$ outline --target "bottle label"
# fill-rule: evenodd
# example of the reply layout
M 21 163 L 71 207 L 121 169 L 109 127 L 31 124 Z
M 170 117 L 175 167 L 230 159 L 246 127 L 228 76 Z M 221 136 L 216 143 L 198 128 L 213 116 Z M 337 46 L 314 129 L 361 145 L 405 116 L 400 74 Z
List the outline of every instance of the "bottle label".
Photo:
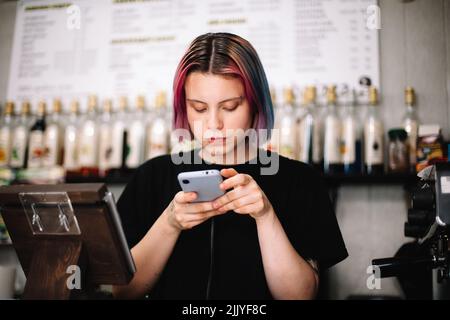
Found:
M 64 167 L 69 170 L 73 170 L 78 168 L 77 153 L 77 128 L 74 126 L 69 126 L 65 128 L 64 151 Z
M 315 121 L 313 128 L 313 140 L 312 138 L 313 150 L 312 154 L 313 159 L 313 163 L 320 163 L 323 159 L 323 130 L 322 122 L 318 121 Z
M 279 150 L 281 155 L 291 159 L 295 159 L 296 152 L 295 147 L 296 143 L 295 138 L 296 137 L 295 130 L 295 121 L 294 123 L 290 117 L 284 117 L 280 123 Z
M 10 162 L 11 166 L 16 168 L 20 168 L 24 166 L 26 149 L 27 141 L 27 132 L 28 132 L 27 128 L 23 126 L 15 127 L 13 138 L 11 152 L 11 157 Z
M 165 125 L 161 119 L 154 122 L 150 129 L 147 140 L 147 144 L 148 148 L 147 153 L 147 158 L 150 159 L 162 155 L 167 154 L 169 150 L 169 134 L 167 129 Z
M 44 166 L 54 166 L 59 164 L 60 148 L 60 130 L 57 124 L 52 124 L 46 128 L 44 141 L 45 147 L 44 146 L 43 163 Z
M 10 155 L 10 132 L 9 128 L 5 127 L 0 129 L 0 166 L 4 166 L 8 165 L 8 163 Z
M 373 119 L 369 119 L 366 123 L 364 128 L 365 142 L 365 161 L 366 165 L 382 165 L 384 160 L 383 157 L 384 154 L 383 149 L 383 127 L 381 122 Z
M 29 143 L 28 166 L 30 168 L 37 168 L 42 166 L 42 162 L 44 153 L 44 134 L 42 131 L 36 130 L 30 132 Z
M 87 121 L 83 127 L 80 135 L 79 154 L 78 153 L 79 161 L 79 165 L 82 167 L 96 167 L 97 163 L 96 164 L 97 156 L 96 158 L 97 146 L 97 134 L 94 121 Z
M 325 127 L 324 148 L 324 159 L 326 163 L 333 164 L 338 164 L 342 163 L 341 152 L 341 125 L 339 119 L 335 117 L 326 117 Z
M 347 118 L 343 120 L 342 129 L 342 148 L 341 152 L 344 164 L 352 164 L 355 162 L 356 158 L 355 145 L 356 147 L 356 124 L 353 118 Z
M 138 167 L 143 160 L 142 157 L 143 153 L 144 137 L 144 127 L 140 121 L 135 121 L 131 126 L 128 132 L 128 137 L 127 141 L 128 149 L 128 153 L 126 159 L 126 165 L 130 168 L 134 168 Z
M 313 120 L 311 116 L 306 116 L 299 122 L 299 130 L 298 134 L 299 142 L 298 146 L 299 150 L 299 156 L 298 160 L 306 163 L 310 163 L 310 152 L 312 147 L 311 143 L 313 134 Z

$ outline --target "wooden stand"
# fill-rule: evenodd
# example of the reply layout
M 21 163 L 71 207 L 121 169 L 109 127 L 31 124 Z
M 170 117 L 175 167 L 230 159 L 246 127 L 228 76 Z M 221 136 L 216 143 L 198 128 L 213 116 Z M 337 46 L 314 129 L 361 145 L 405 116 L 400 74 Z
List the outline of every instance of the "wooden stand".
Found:
M 95 288 L 100 284 L 123 285 L 128 284 L 132 278 L 135 271 L 135 266 L 125 239 L 113 198 L 104 184 L 63 184 L 59 185 L 28 185 L 4 187 L 0 188 L 0 209 L 20 262 L 27 278 L 23 299 L 56 299 L 89 298 Z M 33 226 L 20 199 L 24 199 L 22 194 L 45 193 L 46 200 L 54 192 L 66 192 L 70 202 L 79 227 L 79 232 L 74 234 L 54 233 L 40 234 L 36 233 L 36 226 Z M 76 281 L 80 281 L 81 288 L 74 287 Z M 45 219 L 41 219 L 42 225 L 46 228 Z
M 82 242 L 77 240 L 56 242 L 54 241 L 45 240 L 40 242 L 33 257 L 27 276 L 27 280 L 23 296 L 24 299 L 69 299 L 74 289 L 69 286 L 69 277 L 73 272 L 68 272 L 68 268 L 72 265 L 77 266 L 83 271 L 86 266 L 81 256 L 82 250 Z M 80 273 L 80 279 L 85 278 Z

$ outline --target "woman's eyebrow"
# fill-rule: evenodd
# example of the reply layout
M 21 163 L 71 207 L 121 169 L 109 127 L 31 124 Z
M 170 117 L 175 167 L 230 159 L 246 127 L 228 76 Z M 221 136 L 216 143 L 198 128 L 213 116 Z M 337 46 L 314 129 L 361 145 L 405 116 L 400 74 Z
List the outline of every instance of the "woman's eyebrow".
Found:
M 186 100 L 190 102 L 194 102 L 203 104 L 207 104 L 208 103 L 199 100 L 186 98 Z
M 219 104 L 224 103 L 229 101 L 238 100 L 236 99 L 240 99 L 244 98 L 241 96 L 236 97 L 230 98 L 220 101 Z
M 219 104 L 225 103 L 226 102 L 235 100 L 239 99 L 243 99 L 243 96 L 240 96 L 236 97 L 228 98 L 219 102 Z M 203 104 L 207 104 L 206 102 L 195 99 L 186 98 L 186 100 L 190 102 L 194 102 Z

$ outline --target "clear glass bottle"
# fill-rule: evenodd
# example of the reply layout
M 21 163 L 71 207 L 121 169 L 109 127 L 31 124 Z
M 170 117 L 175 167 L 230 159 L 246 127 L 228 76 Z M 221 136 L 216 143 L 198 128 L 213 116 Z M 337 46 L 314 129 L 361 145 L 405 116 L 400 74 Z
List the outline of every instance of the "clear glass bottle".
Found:
M 303 103 L 305 111 L 302 117 L 299 122 L 298 127 L 298 160 L 307 163 L 313 163 L 314 146 L 318 143 L 314 141 L 315 135 L 315 128 L 317 123 L 316 118 L 316 88 L 313 86 L 309 86 L 304 89 Z
M 342 143 L 342 151 L 343 169 L 345 174 L 351 174 L 362 173 L 362 152 L 361 148 L 362 144 L 362 129 L 356 115 L 356 91 L 352 89 L 344 93 L 343 101 L 342 124 L 342 135 L 341 139 Z
M 369 175 L 381 175 L 384 171 L 384 127 L 379 115 L 378 108 L 378 90 L 372 86 L 369 89 L 369 105 L 367 115 L 364 124 L 364 153 L 365 173 Z
M 405 92 L 405 99 L 406 111 L 403 117 L 403 126 L 408 136 L 409 151 L 409 155 L 410 171 L 415 172 L 416 165 L 417 159 L 416 152 L 417 148 L 418 130 L 420 122 L 417 115 L 415 103 L 416 103 L 415 94 L 415 90 L 411 87 L 406 87 Z
M 0 167 L 5 167 L 9 165 L 10 156 L 11 152 L 11 145 L 13 126 L 14 104 L 12 101 L 8 101 L 5 105 L 3 117 L 0 120 Z
M 61 118 L 62 104 L 60 99 L 55 99 L 53 102 L 53 111 L 48 118 L 47 124 L 44 137 L 44 145 L 43 167 L 50 167 L 58 165 L 61 165 L 62 161 L 63 133 L 63 129 L 61 125 Z
M 296 159 L 297 152 L 296 149 L 297 144 L 296 141 L 296 126 L 297 124 L 294 111 L 295 111 L 295 97 L 294 92 L 292 88 L 286 88 L 284 91 L 284 103 L 276 116 L 278 119 L 278 123 L 276 123 L 276 128 L 279 132 L 279 154 L 287 158 Z
M 80 168 L 78 162 L 78 144 L 79 136 L 78 138 L 79 118 L 79 101 L 75 99 L 71 102 L 69 114 L 65 122 L 64 139 L 64 147 L 63 166 L 67 171 L 77 173 Z
M 136 99 L 136 107 L 131 117 L 131 122 L 128 128 L 127 141 L 126 163 L 126 167 L 131 169 L 136 168 L 142 163 L 144 159 L 145 139 L 145 112 L 146 108 L 145 97 L 140 94 Z
M 81 115 L 81 126 L 79 136 L 78 163 L 80 167 L 80 173 L 84 176 L 98 176 L 98 139 L 97 116 L 98 103 L 96 95 L 91 95 L 88 99 L 88 108 L 86 114 Z
M 113 153 L 113 142 L 112 127 L 113 127 L 111 111 L 112 111 L 112 103 L 111 99 L 105 99 L 103 103 L 103 110 L 99 118 L 98 128 L 99 134 L 99 153 L 98 158 L 99 176 L 107 176 L 108 171 L 111 167 L 111 161 Z
M 389 140 L 388 149 L 388 171 L 392 173 L 405 173 L 409 171 L 409 149 L 407 139 L 408 136 L 406 131 L 402 128 L 395 128 L 388 131 Z
M 170 130 L 168 124 L 167 118 L 165 113 L 167 108 L 166 93 L 162 91 L 158 93 L 156 98 L 155 109 L 155 116 L 147 130 L 147 141 L 146 145 L 147 149 L 146 154 L 146 159 L 150 159 L 158 156 L 166 154 L 169 152 L 170 134 Z
M 324 172 L 328 174 L 334 174 L 341 173 L 343 168 L 342 164 L 341 147 L 341 120 L 337 111 L 337 99 L 336 86 L 332 85 L 327 88 L 327 112 L 324 121 Z
M 112 114 L 112 152 L 110 164 L 110 169 L 116 171 L 122 168 L 124 163 L 124 159 L 127 151 L 126 148 L 127 123 L 129 119 L 128 108 L 128 102 L 127 97 L 121 96 L 119 99 L 119 107 L 117 112 Z
M 44 137 L 46 126 L 46 104 L 44 101 L 40 101 L 38 105 L 37 114 L 37 118 L 30 130 L 29 139 L 29 149 L 27 163 L 27 168 L 37 168 L 42 167 L 43 162 L 44 150 Z
M 10 166 L 17 169 L 24 168 L 26 163 L 27 153 L 28 137 L 31 125 L 31 119 L 30 114 L 31 106 L 28 101 L 24 101 L 22 104 L 20 116 L 17 119 L 16 124 L 14 128 L 12 140 L 12 145 L 10 162 Z

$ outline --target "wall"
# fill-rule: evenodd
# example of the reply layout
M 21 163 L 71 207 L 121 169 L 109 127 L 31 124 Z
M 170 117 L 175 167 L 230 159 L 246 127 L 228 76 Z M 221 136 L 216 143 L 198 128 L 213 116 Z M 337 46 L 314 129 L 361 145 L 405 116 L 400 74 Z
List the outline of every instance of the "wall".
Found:
M 399 125 L 404 111 L 403 102 L 403 90 L 406 85 L 414 86 L 418 95 L 418 112 L 422 123 L 438 123 L 442 127 L 445 138 L 449 139 L 450 108 L 449 103 L 450 91 L 450 3 L 446 0 L 417 0 L 407 3 L 389 0 L 380 1 L 381 13 L 380 51 L 381 59 L 381 90 L 382 94 L 381 109 L 386 128 Z M 407 207 L 406 194 L 402 186 L 348 186 L 340 189 L 337 207 L 337 215 L 350 255 L 348 259 L 330 270 L 331 297 L 343 299 L 354 294 L 371 295 L 386 295 L 403 296 L 396 279 L 382 279 L 381 290 L 369 290 L 366 285 L 366 269 L 372 259 L 392 256 L 402 244 L 411 240 L 403 236 L 403 225 L 406 220 Z
M 418 111 L 422 122 L 441 124 L 445 137 L 449 139 L 450 108 L 450 0 L 416 0 L 405 4 L 398 0 L 380 0 L 382 29 L 380 33 L 381 85 L 382 99 L 380 108 L 387 128 L 399 125 L 404 111 L 403 102 L 403 90 L 406 85 L 414 86 L 418 94 Z M 382 279 L 381 290 L 369 290 L 366 285 L 366 269 L 373 258 L 392 256 L 401 245 L 409 240 L 403 237 L 403 224 L 406 219 L 407 204 L 405 192 L 401 186 L 346 186 L 339 189 L 338 194 L 337 215 L 350 255 L 348 259 L 330 270 L 330 298 L 344 299 L 352 295 L 386 295 L 403 296 L 396 279 Z M 0 102 L 5 98 L 16 3 L 12 2 L 0 2 Z M 117 198 L 121 190 L 121 186 L 114 186 L 114 192 Z

